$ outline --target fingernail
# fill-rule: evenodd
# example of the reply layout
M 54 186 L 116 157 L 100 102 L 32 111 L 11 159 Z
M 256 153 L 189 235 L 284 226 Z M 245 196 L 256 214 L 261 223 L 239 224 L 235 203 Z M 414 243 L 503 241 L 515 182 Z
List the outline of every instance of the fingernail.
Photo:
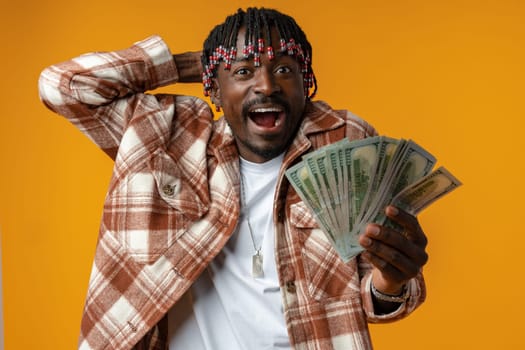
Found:
M 378 226 L 373 225 L 369 225 L 367 228 L 367 233 L 368 233 L 374 236 L 378 236 L 380 232 L 380 230 Z
M 364 235 L 361 241 L 362 245 L 366 247 L 371 245 L 372 244 L 372 240 L 369 238 L 365 236 Z
M 392 206 L 388 206 L 387 209 L 387 214 L 393 216 L 397 216 L 399 214 L 399 210 L 396 207 Z

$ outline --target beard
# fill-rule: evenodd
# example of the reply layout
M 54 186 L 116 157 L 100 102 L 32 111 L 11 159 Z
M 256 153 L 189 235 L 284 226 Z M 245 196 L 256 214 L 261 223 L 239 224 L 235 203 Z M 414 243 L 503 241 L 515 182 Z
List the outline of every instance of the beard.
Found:
M 237 139 L 241 144 L 247 148 L 253 153 L 259 156 L 268 161 L 278 156 L 284 152 L 288 147 L 290 141 L 283 145 L 277 144 L 273 146 L 267 147 L 259 147 L 251 143 L 247 140 L 241 139 Z

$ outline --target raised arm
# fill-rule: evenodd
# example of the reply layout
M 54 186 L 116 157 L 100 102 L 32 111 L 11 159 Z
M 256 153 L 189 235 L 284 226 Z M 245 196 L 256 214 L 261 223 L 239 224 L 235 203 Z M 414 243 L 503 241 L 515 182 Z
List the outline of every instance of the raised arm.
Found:
M 177 82 L 199 82 L 201 75 L 200 52 L 192 52 L 172 56 L 167 46 L 159 36 L 152 36 L 126 49 L 112 52 L 99 52 L 86 54 L 65 62 L 48 67 L 41 74 L 39 81 L 39 90 L 41 99 L 46 106 L 57 113 L 63 115 L 114 159 L 124 131 L 132 115 L 136 114 L 138 108 L 143 108 L 147 105 L 149 109 L 168 108 L 163 100 L 156 96 L 144 94 L 146 91 Z

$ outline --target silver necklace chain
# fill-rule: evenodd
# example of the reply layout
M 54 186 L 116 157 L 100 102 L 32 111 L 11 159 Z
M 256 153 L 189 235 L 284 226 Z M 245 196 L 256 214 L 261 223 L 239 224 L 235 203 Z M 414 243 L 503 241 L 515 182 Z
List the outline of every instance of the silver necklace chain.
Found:
M 263 257 L 261 252 L 262 246 L 262 240 L 259 248 L 256 247 L 255 239 L 250 221 L 248 207 L 246 197 L 243 175 L 241 174 L 240 178 L 241 192 L 241 198 L 242 202 L 241 204 L 243 207 L 247 222 L 248 228 L 255 253 L 252 257 L 252 276 L 255 278 L 262 277 L 264 276 L 263 265 Z

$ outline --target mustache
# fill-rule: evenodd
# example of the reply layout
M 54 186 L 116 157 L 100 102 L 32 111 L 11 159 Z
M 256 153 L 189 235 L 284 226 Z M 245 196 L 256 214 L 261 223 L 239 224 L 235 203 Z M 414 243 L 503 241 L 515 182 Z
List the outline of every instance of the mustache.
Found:
M 261 96 L 245 102 L 242 107 L 242 111 L 243 115 L 248 115 L 250 108 L 256 105 L 266 104 L 277 105 L 281 106 L 284 109 L 285 113 L 288 113 L 290 109 L 288 102 L 279 96 Z

